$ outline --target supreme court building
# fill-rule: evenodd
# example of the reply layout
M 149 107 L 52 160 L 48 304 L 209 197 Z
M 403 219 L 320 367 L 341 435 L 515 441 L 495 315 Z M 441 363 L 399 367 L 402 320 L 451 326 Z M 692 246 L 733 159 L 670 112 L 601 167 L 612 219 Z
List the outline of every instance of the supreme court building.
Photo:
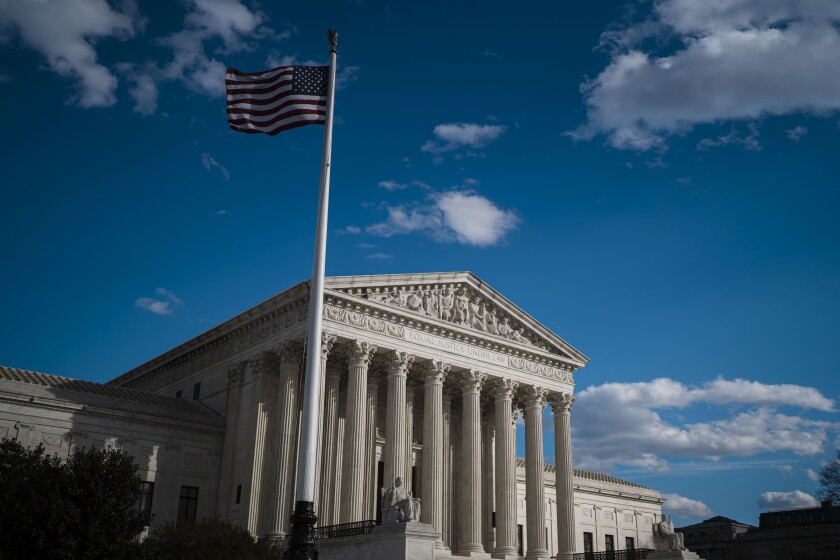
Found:
M 323 328 L 321 438 L 318 450 L 315 507 L 321 526 L 380 519 L 380 493 L 399 476 L 422 502 L 422 520 L 442 534 L 437 547 L 441 555 L 458 554 L 568 558 L 572 552 L 651 547 L 651 525 L 662 510 L 659 492 L 611 476 L 572 469 L 570 424 L 573 413 L 574 373 L 588 362 L 584 355 L 471 273 L 457 273 L 330 277 L 325 282 Z M 217 516 L 241 525 L 260 538 L 286 535 L 294 499 L 309 283 L 301 283 L 103 385 L 0 366 L 0 437 L 15 437 L 29 444 L 43 443 L 51 453 L 65 454 L 82 445 L 114 446 L 135 454 L 149 490 L 148 504 L 157 521 Z M 516 430 L 524 430 L 525 458 L 516 458 Z M 554 446 L 556 465 L 544 464 L 544 442 Z M 544 434 L 543 413 L 548 406 L 553 414 L 553 431 Z

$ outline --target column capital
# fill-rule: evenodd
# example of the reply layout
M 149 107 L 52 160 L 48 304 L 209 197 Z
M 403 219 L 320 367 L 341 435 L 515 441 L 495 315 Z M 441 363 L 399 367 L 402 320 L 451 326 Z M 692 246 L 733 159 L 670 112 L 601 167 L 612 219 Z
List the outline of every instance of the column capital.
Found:
M 537 407 L 544 411 L 546 404 L 546 398 L 548 391 L 541 386 L 531 385 L 521 387 L 520 391 L 526 408 Z
M 504 400 L 513 400 L 514 395 L 519 386 L 519 383 L 507 378 L 496 378 L 489 384 L 495 401 Z
M 282 364 L 290 360 L 302 358 L 304 348 L 303 339 L 291 339 L 280 343 L 280 344 L 272 350 L 280 359 Z
M 414 362 L 415 356 L 404 351 L 397 350 L 394 350 L 387 352 L 386 357 L 389 367 L 389 371 L 388 375 L 399 375 L 405 377 Z
M 348 348 L 348 356 L 351 366 L 361 366 L 366 367 L 369 365 L 371 358 L 377 349 L 377 346 L 364 341 L 354 340 L 349 343 Z
M 557 392 L 549 394 L 547 401 L 551 403 L 553 412 L 555 414 L 567 414 L 571 412 L 572 406 L 576 399 L 573 395 L 566 393 Z
M 244 375 L 244 368 L 242 363 L 237 363 L 231 366 L 230 366 L 227 372 L 227 378 L 228 386 L 235 385 L 241 383 Z
M 442 384 L 446 377 L 449 373 L 451 366 L 439 360 L 429 360 L 423 364 L 422 374 L 426 385 Z
M 336 336 L 329 333 L 325 331 L 321 331 L 321 355 L 322 359 L 327 359 L 331 351 L 336 340 Z
M 462 389 L 462 393 L 466 394 L 469 393 L 479 393 L 488 375 L 475 370 L 471 369 L 463 372 L 461 375 Z

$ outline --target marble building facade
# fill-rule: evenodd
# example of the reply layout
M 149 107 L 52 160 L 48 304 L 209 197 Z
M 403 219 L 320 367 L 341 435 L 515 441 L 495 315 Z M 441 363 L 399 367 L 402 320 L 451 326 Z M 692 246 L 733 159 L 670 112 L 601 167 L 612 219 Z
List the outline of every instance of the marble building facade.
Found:
M 321 410 L 322 434 L 317 457 L 316 511 L 323 526 L 377 518 L 380 491 L 400 475 L 422 503 L 422 520 L 442 533 L 436 548 L 444 554 L 567 558 L 575 551 L 625 548 L 625 542 L 639 548 L 649 545 L 651 523 L 662 507 L 658 492 L 607 476 L 572 470 L 570 428 L 575 372 L 586 364 L 588 358 L 470 273 L 328 277 L 325 289 Z M 207 474 L 202 511 L 238 523 L 260 538 L 286 534 L 294 491 L 309 283 L 301 283 L 101 386 L 137 395 L 153 394 L 166 401 L 147 416 L 194 415 L 207 430 L 188 433 L 186 420 L 169 420 L 165 428 L 148 424 L 162 445 L 185 450 L 188 440 L 201 443 L 204 459 L 197 461 Z M 126 439 L 144 439 L 128 422 L 112 426 L 114 432 L 134 434 Z M 525 460 L 516 459 L 516 431 L 524 431 Z M 544 465 L 544 442 L 553 445 L 557 465 Z M 552 410 L 553 430 L 544 434 L 543 411 Z M 178 411 L 174 401 L 189 401 L 196 409 Z M 0 423 L 15 419 L 0 407 Z

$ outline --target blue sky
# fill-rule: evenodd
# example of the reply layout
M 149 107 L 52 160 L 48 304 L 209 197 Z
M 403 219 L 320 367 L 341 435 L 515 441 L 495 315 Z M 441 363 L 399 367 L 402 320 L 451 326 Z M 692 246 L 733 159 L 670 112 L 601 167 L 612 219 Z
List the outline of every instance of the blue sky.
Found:
M 323 129 L 314 125 L 271 137 L 234 134 L 225 123 L 223 68 L 257 71 L 278 64 L 326 63 L 326 29 L 339 29 L 339 66 L 327 274 L 334 275 L 471 270 L 592 358 L 578 375 L 574 416 L 575 464 L 629 478 L 667 493 L 679 526 L 717 513 L 755 524 L 763 509 L 808 505 L 819 487 L 812 476 L 840 445 L 836 348 L 840 333 L 840 234 L 837 151 L 840 138 L 840 5 L 833 1 L 749 0 L 557 3 L 393 3 L 338 1 L 307 5 L 196 0 L 169 3 L 80 0 L 0 1 L 0 100 L 6 108 L 0 129 L 0 258 L 5 265 L 0 300 L 0 363 L 103 382 L 309 276 Z

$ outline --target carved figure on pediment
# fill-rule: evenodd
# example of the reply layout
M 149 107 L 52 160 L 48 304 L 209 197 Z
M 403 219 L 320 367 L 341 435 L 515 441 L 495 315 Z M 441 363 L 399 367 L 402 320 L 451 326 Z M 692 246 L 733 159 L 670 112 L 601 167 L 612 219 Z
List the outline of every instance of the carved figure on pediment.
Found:
M 410 310 L 418 312 L 423 312 L 423 301 L 421 297 L 415 292 L 410 292 L 406 298 L 406 305 Z
M 431 317 L 435 318 L 439 318 L 438 295 L 436 290 L 431 289 L 424 292 L 423 301 L 426 314 Z
M 514 329 L 511 332 L 511 338 L 518 343 L 528 345 L 533 343 L 525 336 L 524 332 L 524 328 L 519 328 L 518 330 Z
M 464 288 L 460 289 L 455 298 L 456 302 L 456 310 L 455 321 L 461 324 L 468 324 L 469 299 Z
M 397 477 L 391 487 L 387 489 L 383 489 L 383 494 L 381 503 L 382 515 L 382 523 L 385 524 L 403 522 L 418 522 L 420 518 L 420 500 L 413 497 L 411 493 L 402 486 L 403 482 L 403 477 Z
M 490 310 L 486 312 L 486 332 L 496 335 L 499 334 L 498 327 L 498 320 L 494 309 L 490 309 Z
M 451 321 L 453 317 L 454 295 L 450 289 L 445 287 L 441 292 L 440 297 L 440 318 L 446 321 Z
M 503 337 L 510 338 L 511 333 L 513 329 L 512 328 L 509 323 L 509 319 L 505 316 L 502 320 L 501 324 L 498 325 L 498 334 Z
M 470 304 L 470 311 L 472 327 L 478 330 L 486 332 L 487 328 L 486 317 L 487 313 L 485 303 L 476 296 Z

